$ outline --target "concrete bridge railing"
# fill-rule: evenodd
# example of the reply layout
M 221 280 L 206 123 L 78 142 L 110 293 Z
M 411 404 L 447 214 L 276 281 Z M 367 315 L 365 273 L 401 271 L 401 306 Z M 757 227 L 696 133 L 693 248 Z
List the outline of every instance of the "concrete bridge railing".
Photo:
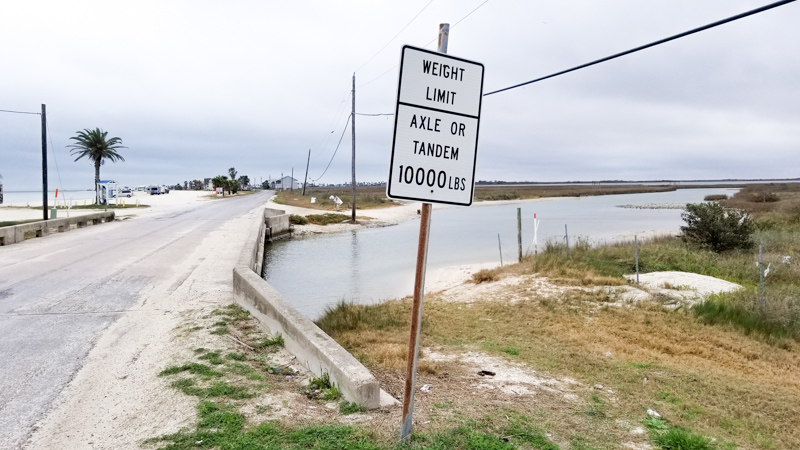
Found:
M 396 401 L 382 391 L 378 382 L 370 372 L 348 352 L 290 304 L 261 277 L 265 245 L 272 239 L 287 235 L 290 231 L 289 216 L 280 210 L 266 209 L 259 223 L 254 225 L 233 272 L 234 302 L 249 311 L 272 333 L 282 335 L 285 348 L 297 358 L 306 368 L 317 376 L 327 373 L 347 400 L 371 410 Z
M 24 224 L 5 227 L 0 227 L 0 245 L 8 245 L 24 241 L 27 233 L 33 233 L 35 237 L 40 237 L 45 236 L 53 232 L 65 232 L 70 230 L 74 224 L 77 228 L 81 228 L 92 225 L 115 220 L 115 213 L 112 211 L 107 211 L 72 217 L 33 222 Z

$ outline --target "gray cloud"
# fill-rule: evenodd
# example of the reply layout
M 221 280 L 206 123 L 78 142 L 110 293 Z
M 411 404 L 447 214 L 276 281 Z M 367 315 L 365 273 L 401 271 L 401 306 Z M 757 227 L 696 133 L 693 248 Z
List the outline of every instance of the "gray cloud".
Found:
M 89 162 L 73 162 L 65 145 L 78 129 L 100 127 L 124 140 L 126 162 L 102 166 L 102 176 L 126 184 L 171 183 L 223 174 L 232 166 L 255 180 L 294 171 L 301 179 L 309 147 L 313 150 L 309 178 L 319 177 L 332 155 L 350 108 L 348 92 L 353 71 L 367 61 L 428 2 L 413 2 L 123 2 L 14 2 L 0 18 L 0 58 L 0 109 L 36 111 L 46 102 L 58 172 L 51 159 L 50 184 L 56 186 L 59 172 L 64 188 L 90 188 L 93 172 Z M 484 99 L 477 171 L 477 179 L 536 180 L 658 179 L 799 177 L 800 139 L 800 60 L 790 47 L 800 40 L 800 5 L 790 5 L 594 67 Z M 688 0 L 641 2 L 635 0 L 538 2 L 492 0 L 451 30 L 450 53 L 485 63 L 487 91 L 555 72 L 754 8 L 765 3 L 751 0 L 697 2 Z M 483 2 L 441 1 L 434 2 L 394 41 L 357 72 L 357 109 L 365 113 L 394 112 L 400 46 L 404 44 L 425 45 L 436 37 L 438 22 L 456 22 Z M 38 116 L 0 115 L 0 167 L 6 190 L 38 189 L 41 168 Z M 393 118 L 356 116 L 359 180 L 385 181 L 391 144 Z M 347 132 L 323 182 L 344 182 L 350 179 L 350 136 Z

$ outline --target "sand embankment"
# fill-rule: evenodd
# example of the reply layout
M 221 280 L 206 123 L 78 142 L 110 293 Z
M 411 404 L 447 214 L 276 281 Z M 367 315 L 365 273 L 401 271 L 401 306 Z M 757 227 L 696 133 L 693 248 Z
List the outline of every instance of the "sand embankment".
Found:
M 119 207 L 114 209 L 117 218 L 127 218 L 133 216 L 146 216 L 156 214 L 171 209 L 200 202 L 217 200 L 210 191 L 172 191 L 168 194 L 160 195 L 150 195 L 139 191 L 129 198 L 119 198 Z M 31 207 L 19 206 L 0 205 L 0 221 L 16 221 L 39 220 L 43 219 L 40 201 L 38 210 L 35 203 L 30 203 Z M 95 213 L 99 209 L 58 209 L 57 214 L 59 218 L 77 216 Z M 150 207 L 136 207 L 137 201 L 141 205 L 147 205 Z M 111 204 L 115 205 L 118 200 L 112 200 Z

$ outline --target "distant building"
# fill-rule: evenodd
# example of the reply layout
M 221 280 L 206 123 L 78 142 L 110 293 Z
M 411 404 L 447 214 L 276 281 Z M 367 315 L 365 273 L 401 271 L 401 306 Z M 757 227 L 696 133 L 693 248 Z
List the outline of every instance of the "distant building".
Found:
M 213 184 L 212 182 L 212 178 L 204 178 L 203 181 L 203 190 L 214 190 Z
M 295 179 L 289 176 L 284 176 L 283 178 L 275 180 L 269 181 L 270 189 L 279 190 L 298 189 L 302 189 L 302 184 Z

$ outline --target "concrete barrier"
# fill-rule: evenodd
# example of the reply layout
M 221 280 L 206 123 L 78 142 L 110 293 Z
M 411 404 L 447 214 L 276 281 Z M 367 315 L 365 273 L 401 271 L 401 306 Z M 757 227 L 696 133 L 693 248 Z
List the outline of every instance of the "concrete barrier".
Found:
M 116 217 L 113 211 L 95 213 L 73 217 L 40 221 L 5 227 L 0 227 L 0 245 L 8 245 L 24 241 L 26 233 L 34 233 L 36 237 L 40 237 L 45 236 L 53 232 L 65 232 L 70 230 L 72 225 L 76 225 L 77 228 L 83 228 L 90 224 L 93 225 L 105 222 L 113 221 Z
M 252 314 L 273 334 L 282 334 L 285 348 L 297 358 L 300 363 L 317 376 L 327 373 L 345 398 L 371 410 L 397 401 L 380 390 L 379 383 L 369 371 L 348 352 L 291 305 L 261 277 L 264 249 L 269 240 L 286 235 L 290 232 L 289 217 L 281 210 L 265 209 L 261 221 L 252 228 L 239 259 L 233 270 L 233 282 L 234 302 L 246 309 Z

